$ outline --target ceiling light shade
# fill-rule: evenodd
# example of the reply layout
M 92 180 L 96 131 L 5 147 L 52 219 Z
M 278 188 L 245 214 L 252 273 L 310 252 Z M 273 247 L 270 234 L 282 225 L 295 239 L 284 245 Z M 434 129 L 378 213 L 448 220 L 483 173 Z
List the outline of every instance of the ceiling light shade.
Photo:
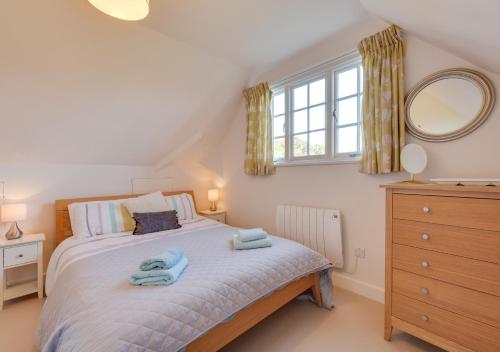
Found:
M 144 19 L 149 13 L 149 0 L 89 0 L 90 3 L 99 10 L 113 17 L 124 20 L 131 21 L 136 21 Z

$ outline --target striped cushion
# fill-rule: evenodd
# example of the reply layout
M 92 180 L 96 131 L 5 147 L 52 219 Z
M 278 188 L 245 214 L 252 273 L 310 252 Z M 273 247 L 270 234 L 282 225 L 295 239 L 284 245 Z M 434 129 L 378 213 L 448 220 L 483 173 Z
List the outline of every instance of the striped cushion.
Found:
M 135 223 L 128 211 L 122 203 L 125 200 L 118 200 L 116 201 L 88 202 L 84 203 L 73 203 L 68 206 L 73 235 L 79 237 L 88 237 L 105 234 L 131 231 L 134 229 Z
M 187 220 L 196 219 L 197 215 L 193 199 L 191 195 L 186 193 L 164 197 L 170 209 L 176 210 L 179 221 L 183 220 Z

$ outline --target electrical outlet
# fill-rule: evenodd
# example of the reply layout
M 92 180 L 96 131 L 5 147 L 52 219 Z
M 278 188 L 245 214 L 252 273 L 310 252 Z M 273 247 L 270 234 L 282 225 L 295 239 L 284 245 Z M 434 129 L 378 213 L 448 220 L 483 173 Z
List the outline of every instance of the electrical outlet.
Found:
M 354 253 L 355 257 L 363 259 L 365 258 L 365 248 L 355 248 Z

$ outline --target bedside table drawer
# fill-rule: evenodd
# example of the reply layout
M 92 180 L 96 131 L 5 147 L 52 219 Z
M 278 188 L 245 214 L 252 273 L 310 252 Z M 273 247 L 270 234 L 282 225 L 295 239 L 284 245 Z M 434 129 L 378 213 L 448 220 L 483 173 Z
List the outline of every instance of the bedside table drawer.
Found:
M 14 247 L 6 248 L 4 250 L 4 267 L 16 266 L 22 264 L 36 261 L 37 257 L 37 242 L 32 244 L 24 245 Z
M 211 218 L 213 220 L 223 223 L 225 223 L 226 219 L 225 221 L 225 215 L 223 212 L 222 214 L 218 214 L 210 215 L 209 218 Z

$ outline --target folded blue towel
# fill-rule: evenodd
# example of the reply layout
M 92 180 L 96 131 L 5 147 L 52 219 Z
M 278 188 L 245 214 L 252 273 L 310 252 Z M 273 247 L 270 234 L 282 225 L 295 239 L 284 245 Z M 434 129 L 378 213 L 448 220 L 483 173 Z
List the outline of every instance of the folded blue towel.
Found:
M 272 243 L 271 239 L 266 236 L 266 238 L 257 240 L 244 242 L 240 240 L 239 236 L 237 234 L 233 239 L 233 244 L 235 249 L 240 250 L 254 249 L 258 248 L 271 247 Z
M 175 282 L 183 272 L 188 265 L 188 261 L 186 257 L 182 256 L 178 263 L 174 266 L 169 269 L 160 269 L 145 271 L 141 271 L 137 273 L 132 275 L 130 281 L 132 285 L 152 286 L 153 285 L 169 285 Z
M 156 257 L 144 260 L 140 265 L 140 270 L 145 271 L 159 269 L 169 269 L 175 266 L 180 260 L 183 256 L 183 250 L 176 248 L 169 248 L 166 252 Z
M 238 230 L 239 233 L 239 237 L 240 241 L 245 242 L 258 240 L 267 238 L 267 233 L 261 228 L 254 228 L 252 229 L 242 229 Z

